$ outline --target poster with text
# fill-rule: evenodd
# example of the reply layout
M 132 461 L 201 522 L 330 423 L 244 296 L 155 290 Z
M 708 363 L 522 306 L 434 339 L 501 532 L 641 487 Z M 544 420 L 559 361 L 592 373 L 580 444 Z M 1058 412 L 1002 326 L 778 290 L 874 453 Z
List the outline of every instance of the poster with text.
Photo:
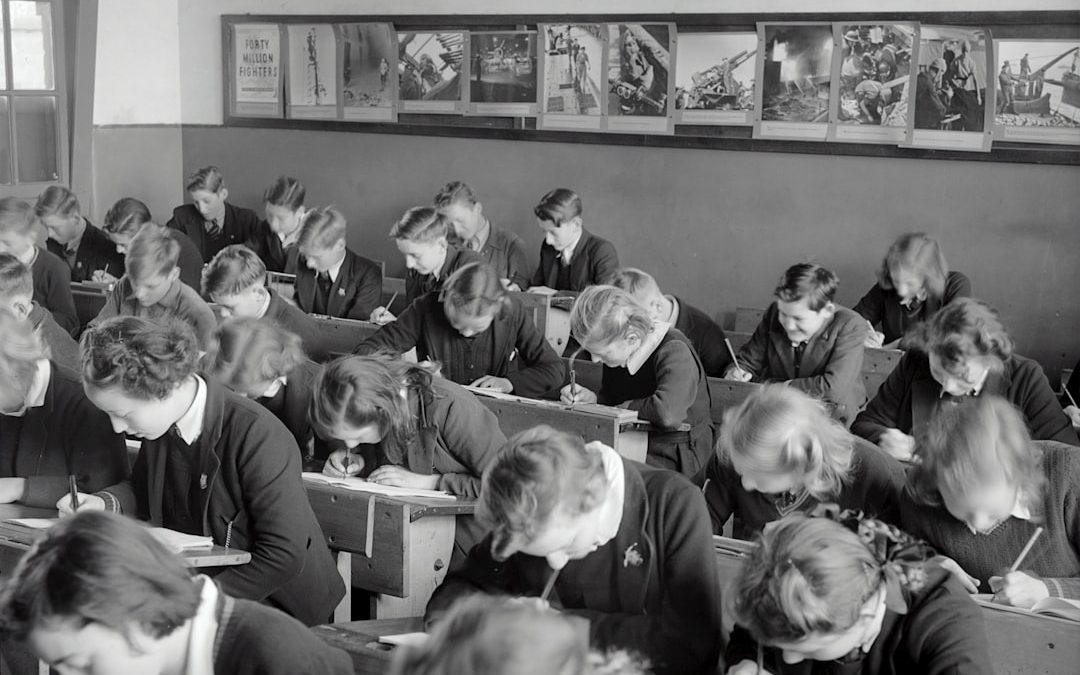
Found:
M 341 95 L 343 116 L 345 120 L 382 122 L 395 120 L 395 107 L 397 80 L 395 76 L 397 59 L 396 33 L 390 23 L 358 23 L 337 25 L 341 47 Z
M 897 145 L 905 141 L 907 129 L 908 93 L 916 24 L 836 24 L 834 42 L 841 49 L 832 66 L 832 117 L 828 140 L 844 142 L 879 143 Z
M 997 80 L 993 132 L 995 140 L 1033 143 L 1080 144 L 1080 40 L 1024 39 L 994 40 L 995 69 Z
M 834 47 L 832 24 L 796 22 L 758 24 L 758 56 L 756 68 L 757 80 L 754 137 L 761 138 L 818 141 L 825 141 L 828 131 L 829 107 L 831 88 L 831 66 Z
M 674 96 L 674 81 L 672 69 L 675 65 L 676 27 L 670 23 L 651 23 L 647 24 L 607 24 L 607 91 L 606 130 L 616 132 L 670 134 L 674 132 L 673 100 Z
M 281 117 L 282 112 L 281 89 L 282 80 L 280 27 L 275 24 L 234 24 L 233 29 L 233 89 L 232 114 L 240 116 Z
M 338 55 L 334 27 L 330 24 L 290 24 L 288 28 L 288 117 L 300 119 L 332 119 L 338 117 L 337 78 Z
M 467 113 L 476 115 L 521 117 L 537 115 L 538 78 L 537 31 L 515 31 L 511 32 L 470 32 L 470 62 Z
M 444 32 L 403 32 L 398 34 L 398 84 L 399 111 L 406 112 L 460 114 L 465 111 L 465 95 L 462 86 L 468 76 L 467 50 L 468 46 L 467 31 L 448 31 Z
M 679 34 L 675 86 L 675 122 L 679 124 L 718 125 L 749 125 L 753 123 L 755 67 L 758 40 L 755 32 L 723 32 Z
M 537 27 L 541 42 L 539 83 L 541 87 L 537 126 L 542 129 L 600 130 L 602 123 L 603 108 L 607 97 L 603 95 L 605 47 L 604 27 L 600 24 L 542 24 Z

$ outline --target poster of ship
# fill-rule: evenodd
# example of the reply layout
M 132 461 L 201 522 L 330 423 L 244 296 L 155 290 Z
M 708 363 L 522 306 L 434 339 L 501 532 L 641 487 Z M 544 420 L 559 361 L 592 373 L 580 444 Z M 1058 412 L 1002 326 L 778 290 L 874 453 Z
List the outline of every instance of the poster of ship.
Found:
M 993 133 L 995 140 L 1033 143 L 1080 144 L 1080 40 L 1009 39 L 994 41 L 995 69 L 997 80 Z

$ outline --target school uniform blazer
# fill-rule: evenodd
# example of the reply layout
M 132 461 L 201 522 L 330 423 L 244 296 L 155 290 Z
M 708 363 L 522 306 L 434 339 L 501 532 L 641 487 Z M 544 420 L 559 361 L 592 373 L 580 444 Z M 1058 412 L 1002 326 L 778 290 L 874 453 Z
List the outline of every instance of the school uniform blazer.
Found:
M 213 380 L 206 380 L 207 398 L 202 432 L 198 438 L 200 485 L 202 532 L 192 533 L 212 537 L 214 543 L 251 552 L 251 562 L 223 569 L 214 579 L 224 592 L 237 598 L 271 602 L 307 625 L 325 624 L 344 592 L 344 586 L 312 510 L 301 479 L 301 457 L 292 436 L 274 416 L 258 404 L 232 392 Z M 165 519 L 165 472 L 170 440 L 165 436 L 143 441 L 129 479 L 100 492 L 110 510 L 122 512 L 161 526 Z
M 180 251 L 177 266 L 180 270 L 180 280 L 196 291 L 201 293 L 201 280 L 204 261 L 200 251 L 192 240 L 182 231 L 174 229 L 171 233 L 180 245 Z
M 301 338 L 304 350 L 309 358 L 321 362 L 329 359 L 330 354 L 318 325 L 311 317 L 299 308 L 283 299 L 273 289 L 267 289 L 270 295 L 270 303 L 262 319 Z
M 942 397 L 941 385 L 934 379 L 930 371 L 928 357 L 922 352 L 911 350 L 906 353 L 880 387 L 876 395 L 854 421 L 852 432 L 877 444 L 887 429 L 893 428 L 918 438 L 943 400 L 955 400 L 948 396 Z M 1053 440 L 1078 446 L 1080 441 L 1057 400 L 1041 367 L 1033 360 L 1014 354 L 1004 361 L 1002 369 L 988 374 L 980 395 L 999 395 L 1021 410 L 1033 440 Z
M 190 324 L 199 340 L 200 345 L 204 350 L 209 344 L 217 324 L 216 316 L 195 290 L 178 280 L 174 281 L 169 289 L 160 301 L 149 307 L 142 305 L 134 296 L 130 278 L 125 275 L 114 287 L 106 299 L 106 303 L 89 325 L 96 325 L 113 316 L 137 316 L 154 320 L 164 316 L 174 316 Z
M 82 369 L 80 350 L 79 345 L 69 333 L 57 324 L 51 313 L 33 301 L 31 311 L 27 317 L 33 327 L 42 337 L 50 349 L 52 360 L 68 370 L 78 373 Z
M 447 252 L 437 280 L 432 274 L 420 275 L 414 270 L 408 270 L 405 280 L 406 284 L 406 303 L 410 304 L 423 295 L 430 292 L 440 290 L 447 279 L 458 269 L 470 263 L 477 262 L 484 262 L 484 258 L 475 252 L 449 245 Z
M 804 350 L 798 378 L 794 369 L 794 352 L 791 342 L 779 321 L 777 305 L 774 301 L 765 312 L 749 342 L 743 346 L 738 355 L 740 366 L 753 374 L 755 382 L 781 381 L 829 404 L 835 417 L 848 425 L 867 398 L 861 375 L 864 353 L 864 340 L 868 329 L 865 320 L 850 309 L 838 306 L 832 319 L 809 340 Z
M 46 249 L 38 247 L 37 255 L 31 267 L 34 290 L 33 300 L 51 312 L 56 322 L 73 336 L 79 333 L 80 325 L 71 289 L 71 270 L 65 262 Z
M 107 272 L 115 277 L 124 275 L 124 257 L 116 250 L 116 246 L 107 235 L 85 219 L 85 228 L 76 253 L 74 269 L 69 266 L 72 282 L 92 281 L 94 272 L 99 270 Z M 67 264 L 65 258 L 66 247 L 50 238 L 47 242 L 47 249 Z
M 331 287 L 327 302 L 327 314 L 332 317 L 368 321 L 372 312 L 380 305 L 382 290 L 382 270 L 378 264 L 347 249 L 339 272 Z M 298 262 L 296 273 L 296 298 L 298 306 L 306 313 L 312 313 L 317 286 L 316 272 L 308 267 L 305 260 L 301 258 Z
M 528 313 L 516 298 L 509 295 L 490 326 L 493 358 L 486 366 L 487 374 L 508 379 L 514 387 L 513 393 L 522 396 L 537 398 L 561 385 L 566 372 L 566 366 L 537 329 Z M 385 325 L 356 348 L 355 353 L 367 354 L 386 349 L 403 353 L 415 347 L 419 361 L 430 359 L 441 362 L 446 377 L 464 386 L 471 383 L 461 380 L 459 364 L 454 363 L 454 344 L 469 340 L 461 335 L 447 320 L 439 294 L 433 292 L 425 295 L 408 306 L 395 321 Z
M 533 276 L 531 286 L 545 286 L 560 291 L 578 293 L 591 285 L 606 283 L 620 267 L 616 248 L 610 242 L 591 233 L 583 228 L 582 233 L 571 257 L 570 268 L 570 288 L 557 288 L 561 253 L 545 242 L 541 245 L 539 266 Z
M 929 319 L 943 306 L 948 304 L 957 297 L 971 297 L 971 282 L 963 273 L 954 271 L 948 273 L 942 298 L 927 297 L 918 313 L 912 317 L 900 303 L 900 299 L 895 290 L 882 288 L 879 284 L 875 284 L 852 309 L 875 326 L 880 325 L 886 344 L 904 336 L 908 329 L 920 322 Z
M 203 260 L 208 262 L 224 247 L 235 244 L 243 244 L 247 245 L 258 237 L 261 230 L 270 227 L 251 210 L 225 202 L 224 222 L 221 224 L 223 237 L 215 243 L 207 237 L 205 226 L 206 220 L 194 204 L 185 204 L 175 208 L 167 226 L 185 233 L 196 246 Z
M 314 432 L 311 426 L 308 411 L 313 395 L 313 383 L 322 366 L 310 361 L 304 360 L 286 377 L 286 382 L 281 391 L 281 405 L 274 413 L 288 429 L 295 439 L 303 457 L 306 453 L 309 443 L 314 439 Z M 273 410 L 267 398 L 255 399 L 273 412 Z
M 295 253 L 297 249 L 295 243 L 286 248 L 282 244 L 281 239 L 264 220 L 247 244 L 260 258 L 264 263 L 268 271 L 295 274 L 296 257 Z M 287 269 L 291 259 L 293 269 Z
M 28 409 L 22 419 L 0 414 L 0 439 L 11 439 L 15 442 L 0 448 L 0 476 L 26 478 L 26 487 L 20 503 L 30 506 L 53 509 L 58 500 L 69 492 L 68 475 L 74 473 L 80 491 L 90 493 L 127 478 L 127 452 L 123 436 L 114 432 L 108 416 L 99 410 L 86 398 L 79 375 L 50 361 L 51 373 L 43 406 Z M 18 428 L 18 436 L 13 439 L 11 430 Z
M 726 335 L 717 323 L 703 311 L 686 303 L 680 297 L 674 297 L 679 309 L 675 327 L 688 338 L 701 360 L 707 375 L 711 377 L 722 377 L 727 368 L 732 362 L 725 343 Z
M 490 264 L 496 271 L 500 278 L 509 279 L 510 283 L 517 284 L 522 291 L 527 290 L 530 279 L 528 259 L 524 243 L 518 235 L 495 225 L 491 223 L 487 240 L 477 253 Z
M 720 592 L 708 518 L 699 490 L 681 475 L 623 459 L 625 492 L 622 518 L 616 537 L 583 559 L 570 561 L 560 572 L 549 600 L 565 614 L 581 616 L 590 622 L 590 643 L 602 649 L 628 649 L 648 657 L 657 674 L 686 675 L 716 671 L 720 645 Z M 460 570 L 450 572 L 429 600 L 425 618 L 428 622 L 439 619 L 459 598 L 478 592 L 538 597 L 552 572 L 544 558 L 518 553 L 501 562 L 492 559 L 490 534 L 474 547 Z M 609 572 L 608 576 L 595 576 L 598 568 Z

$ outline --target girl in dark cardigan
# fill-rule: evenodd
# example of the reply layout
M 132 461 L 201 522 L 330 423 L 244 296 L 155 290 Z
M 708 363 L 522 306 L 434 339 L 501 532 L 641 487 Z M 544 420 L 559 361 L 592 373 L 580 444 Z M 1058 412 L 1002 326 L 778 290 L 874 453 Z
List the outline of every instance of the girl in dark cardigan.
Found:
M 355 353 L 364 354 L 387 349 L 401 354 L 415 347 L 418 359 L 439 361 L 444 376 L 457 383 L 535 398 L 553 390 L 563 382 L 565 365 L 533 323 L 528 313 L 519 302 L 504 292 L 498 273 L 488 263 L 471 263 L 453 272 L 441 293 L 428 293 L 411 304 L 395 321 L 388 324 L 358 346 Z
M 890 523 L 897 523 L 899 498 L 904 479 L 903 465 L 870 443 L 851 435 L 843 425 L 831 417 L 824 403 L 790 387 L 772 383 L 757 390 L 736 408 L 726 411 L 715 454 L 697 481 L 703 488 L 716 535 L 720 533 L 729 516 L 735 517 L 734 537 L 749 540 L 771 522 L 794 512 L 809 513 L 821 503 L 838 503 L 842 509 L 857 509 Z
M 571 330 L 574 337 L 594 360 L 604 364 L 600 391 L 595 393 L 576 383 L 567 384 L 560 392 L 563 403 L 581 402 L 620 406 L 636 411 L 640 418 L 659 427 L 649 435 L 647 463 L 691 476 L 696 475 L 707 462 L 713 448 L 713 427 L 711 419 L 711 394 L 703 365 L 686 337 L 665 322 L 656 321 L 624 291 L 611 286 L 591 286 L 578 297 L 571 312 Z

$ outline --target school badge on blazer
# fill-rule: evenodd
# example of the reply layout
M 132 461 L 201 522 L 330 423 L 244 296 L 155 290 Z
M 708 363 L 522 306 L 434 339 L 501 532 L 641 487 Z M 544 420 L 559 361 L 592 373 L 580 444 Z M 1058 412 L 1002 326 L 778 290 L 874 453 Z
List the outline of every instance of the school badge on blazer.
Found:
M 339 288 L 337 294 L 342 297 L 346 296 L 346 292 L 344 288 Z
M 638 543 L 634 542 L 624 551 L 623 567 L 639 567 L 643 564 L 644 560 L 638 548 Z

